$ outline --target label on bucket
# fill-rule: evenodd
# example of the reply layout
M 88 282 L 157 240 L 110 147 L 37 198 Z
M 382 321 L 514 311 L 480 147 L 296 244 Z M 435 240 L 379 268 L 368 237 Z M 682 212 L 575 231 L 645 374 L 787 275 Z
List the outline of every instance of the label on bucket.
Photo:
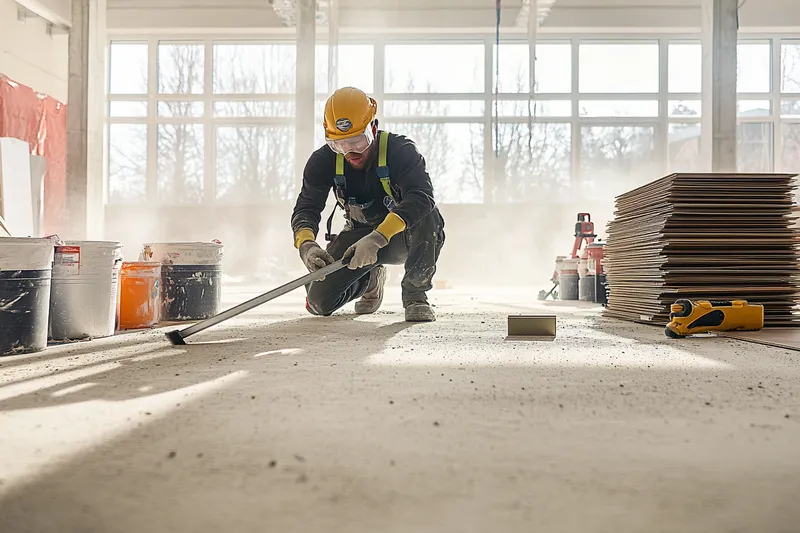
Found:
M 80 262 L 81 250 L 79 246 L 59 246 L 56 250 L 54 265 L 54 274 L 64 276 L 76 276 L 80 274 Z

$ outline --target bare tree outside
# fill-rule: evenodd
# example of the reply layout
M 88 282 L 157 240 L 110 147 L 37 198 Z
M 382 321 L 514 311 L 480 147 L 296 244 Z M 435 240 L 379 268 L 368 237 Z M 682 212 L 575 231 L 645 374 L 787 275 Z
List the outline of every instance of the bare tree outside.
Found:
M 110 124 L 109 129 L 109 196 L 112 202 L 118 203 L 133 202 L 144 202 L 147 198 L 147 126 L 143 124 Z
M 561 194 L 570 189 L 572 172 L 571 153 L 571 127 L 569 123 L 540 122 L 539 118 L 547 114 L 547 104 L 529 97 L 530 80 L 526 69 L 520 69 L 512 76 L 507 74 L 503 79 L 506 90 L 511 89 L 526 99 L 500 102 L 498 107 L 492 110 L 495 119 L 500 122 L 492 132 L 493 148 L 502 167 L 499 172 L 493 172 L 489 193 L 493 202 L 498 203 L 539 201 L 553 194 Z M 523 52 L 517 60 L 524 59 L 527 65 L 528 47 L 516 48 Z M 525 122 L 502 120 L 507 117 L 524 118 Z M 540 83 L 537 79 L 534 84 L 535 93 L 539 91 Z
M 580 131 L 581 147 L 572 146 L 571 110 L 551 107 L 561 103 L 556 96 L 547 102 L 529 99 L 528 46 L 513 45 L 512 60 L 502 60 L 501 78 L 504 100 L 496 128 L 484 132 L 484 121 L 486 100 L 466 91 L 463 100 L 436 99 L 436 92 L 483 90 L 484 71 L 483 58 L 474 45 L 463 49 L 463 65 L 454 81 L 428 65 L 421 74 L 410 61 L 398 66 L 388 61 L 384 81 L 390 97 L 381 110 L 382 127 L 415 140 L 436 185 L 438 200 L 444 203 L 482 202 L 485 197 L 500 203 L 537 201 L 553 194 L 571 194 L 580 175 L 580 187 L 606 193 L 605 184 L 613 181 L 618 188 L 636 184 L 660 171 L 654 152 L 654 128 L 649 126 L 583 126 Z M 109 173 L 111 201 L 141 202 L 147 199 L 147 157 L 156 155 L 156 191 L 161 201 L 203 202 L 208 158 L 214 158 L 215 201 L 234 204 L 291 201 L 297 194 L 294 170 L 294 104 L 296 50 L 292 43 L 214 43 L 213 64 L 205 65 L 206 45 L 190 43 L 160 43 L 158 51 L 158 104 L 155 154 L 147 154 L 147 126 L 143 124 L 111 124 L 110 129 Z M 700 146 L 699 109 L 690 103 L 670 102 L 669 169 L 694 170 L 699 162 Z M 771 164 L 772 130 L 766 122 L 745 122 L 739 127 L 740 165 L 745 170 L 767 170 Z M 127 70 L 112 61 L 118 79 L 111 93 L 141 95 L 141 104 L 147 106 L 147 44 L 121 44 L 143 59 L 134 62 L 112 50 L 112 59 L 124 58 Z M 537 95 L 543 86 L 557 93 L 570 87 L 569 71 L 560 66 L 569 55 L 569 45 L 549 45 L 553 70 L 534 81 Z M 782 77 L 784 91 L 800 90 L 800 45 L 786 45 L 783 50 Z M 352 65 L 361 62 L 372 65 L 371 45 L 346 45 L 352 57 L 339 62 L 351 78 L 357 70 L 364 84 L 371 78 Z M 784 124 L 784 166 L 800 166 L 800 127 Z M 490 180 L 484 183 L 484 145 L 486 134 L 504 167 L 499 174 L 486 166 Z M 800 116 L 800 99 L 783 101 L 784 116 Z M 206 146 L 206 113 L 210 113 L 214 126 L 213 145 Z M 320 90 L 327 71 L 327 62 L 318 63 L 317 85 Z M 572 168 L 573 152 L 580 147 L 580 169 Z M 204 87 L 206 68 L 212 68 L 212 87 Z M 211 109 L 205 109 L 205 92 L 215 94 Z M 414 53 L 431 54 L 427 47 L 412 46 Z M 395 54 L 405 53 L 407 45 L 393 45 Z M 317 128 L 317 144 L 322 145 L 322 133 Z
M 147 200 L 147 124 L 110 124 L 108 130 L 109 154 L 109 197 L 112 202 L 141 202 Z M 120 94 L 140 95 L 145 99 L 148 88 L 148 47 L 146 43 L 113 43 L 110 48 L 110 92 Z M 126 106 L 129 114 L 146 114 L 146 101 L 141 105 Z
M 772 163 L 773 157 L 773 129 L 771 123 L 761 122 L 743 122 L 738 124 L 737 131 L 737 167 L 739 172 L 770 172 L 774 169 Z
M 202 102 L 180 102 L 165 100 L 158 103 L 157 113 L 159 117 L 175 119 L 175 123 L 159 124 L 157 131 L 157 182 L 158 200 L 170 203 L 200 203 L 203 198 L 205 155 L 203 123 L 190 123 L 201 121 L 204 111 Z M 158 56 L 158 79 L 159 93 L 168 95 L 203 94 L 205 64 L 204 44 L 160 44 Z
M 216 131 L 216 200 L 225 203 L 246 204 L 250 203 L 288 201 L 296 195 L 294 170 L 295 150 L 295 130 L 291 120 L 296 112 L 293 98 L 273 101 L 223 101 L 215 103 L 214 116 L 234 118 L 242 124 L 219 126 Z M 293 95 L 295 88 L 296 48 L 291 44 L 214 44 L 214 94 L 258 94 Z M 274 123 L 262 123 L 260 119 L 268 117 L 281 117 Z
M 421 100 L 408 100 L 400 102 L 394 101 L 385 104 L 392 115 L 389 120 L 395 117 L 403 117 L 402 121 L 383 123 L 382 128 L 407 137 L 414 141 L 425 161 L 435 189 L 438 203 L 471 203 L 483 201 L 483 135 L 480 114 L 473 120 L 477 123 L 426 121 L 429 117 L 476 116 L 480 103 L 469 101 Z M 419 93 L 417 80 L 407 74 L 405 81 L 405 94 Z M 390 69 L 387 73 L 387 85 L 398 86 Z M 435 88 L 430 80 L 424 87 L 423 92 L 433 92 Z
M 614 195 L 639 186 L 653 179 L 656 171 L 654 152 L 654 128 L 649 126 L 588 126 L 581 129 L 581 176 L 579 189 L 600 199 L 605 199 Z
M 701 124 L 697 122 L 670 122 L 668 129 L 668 148 L 669 172 L 696 172 L 701 170 Z M 701 115 L 698 109 L 683 102 L 670 102 L 670 109 L 669 116 L 676 119 L 699 119 Z

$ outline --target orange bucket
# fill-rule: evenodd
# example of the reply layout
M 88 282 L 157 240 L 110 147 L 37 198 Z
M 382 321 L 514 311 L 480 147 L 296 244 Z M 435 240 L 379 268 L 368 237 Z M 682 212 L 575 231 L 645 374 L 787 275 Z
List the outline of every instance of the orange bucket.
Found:
M 125 330 L 147 328 L 155 326 L 160 321 L 161 264 L 150 262 L 122 262 L 120 277 L 119 319 L 119 330 Z

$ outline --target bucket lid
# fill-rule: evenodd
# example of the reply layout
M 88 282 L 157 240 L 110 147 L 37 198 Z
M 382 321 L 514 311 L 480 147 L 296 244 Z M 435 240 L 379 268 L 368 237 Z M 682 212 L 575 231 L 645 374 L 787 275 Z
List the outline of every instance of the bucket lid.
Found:
M 122 246 L 120 242 L 116 241 L 64 241 L 63 246 L 77 246 L 86 247 L 109 248 L 121 248 Z M 57 248 L 62 245 L 56 245 Z
M 223 245 L 218 242 L 174 242 L 170 243 L 145 243 L 140 259 L 147 261 L 159 262 L 168 265 L 221 265 L 223 256 Z
M 152 271 L 159 270 L 162 265 L 158 262 L 151 262 L 134 261 L 130 262 L 122 262 L 121 268 L 124 270 L 146 270 Z
M 0 237 L 0 270 L 6 271 L 15 270 L 51 270 L 54 256 L 53 240 L 45 238 Z

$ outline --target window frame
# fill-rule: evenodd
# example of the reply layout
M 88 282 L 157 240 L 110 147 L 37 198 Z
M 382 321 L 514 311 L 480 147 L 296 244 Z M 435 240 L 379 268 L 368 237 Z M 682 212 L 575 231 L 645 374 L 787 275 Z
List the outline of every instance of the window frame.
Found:
M 572 181 L 581 180 L 581 132 L 583 127 L 591 125 L 630 126 L 655 125 L 654 156 L 662 174 L 669 173 L 669 127 L 674 124 L 702 124 L 701 157 L 705 167 L 710 159 L 706 140 L 711 122 L 706 93 L 673 93 L 669 91 L 669 44 L 702 44 L 702 36 L 698 33 L 565 34 L 542 33 L 539 44 L 568 44 L 571 48 L 571 91 L 567 93 L 536 93 L 536 100 L 570 102 L 572 111 L 569 117 L 535 116 L 535 123 L 569 123 L 571 132 Z M 495 35 L 487 33 L 436 35 L 415 32 L 406 34 L 388 33 L 376 37 L 355 33 L 342 36 L 340 45 L 368 44 L 373 47 L 373 96 L 378 102 L 380 120 L 393 122 L 470 123 L 483 124 L 484 185 L 491 180 L 493 151 L 494 105 Z M 139 101 L 147 103 L 147 115 L 142 117 L 109 117 L 106 104 L 106 124 L 146 124 L 148 133 L 147 150 L 147 202 L 157 204 L 157 132 L 159 124 L 182 122 L 203 123 L 205 160 L 203 205 L 216 205 L 216 140 L 218 127 L 245 125 L 291 125 L 295 121 L 293 116 L 236 117 L 213 116 L 214 103 L 222 101 L 294 101 L 295 94 L 226 94 L 213 92 L 213 45 L 218 44 L 285 44 L 294 42 L 291 32 L 248 34 L 125 35 L 112 32 L 108 43 L 148 44 L 147 94 L 108 94 L 107 101 Z M 482 92 L 460 93 L 386 93 L 385 88 L 385 46 L 395 44 L 431 44 L 482 44 L 484 51 L 484 82 Z M 657 93 L 580 93 L 580 44 L 637 43 L 659 43 L 659 89 Z M 770 93 L 739 93 L 736 101 L 769 100 L 772 108 L 767 116 L 738 117 L 737 123 L 772 122 L 773 170 L 784 173 L 783 164 L 783 124 L 800 124 L 800 117 L 781 117 L 782 100 L 800 100 L 800 93 L 782 93 L 782 44 L 800 44 L 800 37 L 790 34 L 740 32 L 739 42 L 770 42 Z M 158 89 L 158 44 L 202 44 L 204 48 L 204 81 L 202 94 L 159 94 Z M 383 116 L 381 110 L 386 101 L 438 101 L 471 100 L 484 102 L 484 115 L 415 117 L 409 116 Z M 587 100 L 659 100 L 658 117 L 583 117 L 579 115 L 580 102 Z M 158 117 L 158 101 L 203 101 L 202 117 Z M 669 116 L 669 101 L 700 101 L 702 114 L 698 117 Z M 527 44 L 527 35 L 523 32 L 507 32 L 500 44 Z M 530 94 L 505 92 L 496 96 L 499 101 L 525 101 Z M 528 116 L 499 116 L 498 124 L 529 122 Z M 109 165 L 105 164 L 105 184 L 108 191 Z M 326 99 L 327 93 L 316 93 L 317 102 Z M 531 202 L 548 202 L 547 198 L 535 198 Z M 317 44 L 328 44 L 321 35 Z M 484 202 L 491 203 L 492 199 L 485 195 Z M 109 67 L 107 90 L 111 83 Z

